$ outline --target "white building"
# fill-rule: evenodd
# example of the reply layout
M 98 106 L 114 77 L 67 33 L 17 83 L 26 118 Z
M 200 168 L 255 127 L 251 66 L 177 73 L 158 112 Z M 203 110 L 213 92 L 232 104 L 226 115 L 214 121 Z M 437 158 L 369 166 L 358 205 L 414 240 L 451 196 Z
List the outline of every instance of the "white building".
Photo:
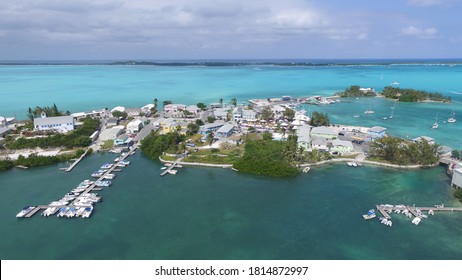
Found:
M 74 118 L 71 116 L 48 117 L 46 117 L 46 113 L 42 112 L 41 118 L 34 118 L 34 130 L 36 131 L 40 131 L 55 130 L 60 132 L 63 133 L 74 130 L 75 126 Z
M 164 106 L 164 112 L 166 113 L 170 113 L 175 114 L 181 112 L 185 110 L 187 106 L 183 104 L 168 104 Z
M 241 120 L 242 118 L 242 110 L 243 112 L 242 108 L 238 108 L 238 107 L 233 109 L 233 120 L 236 122 Z
M 125 107 L 121 106 L 118 106 L 114 107 L 111 111 L 111 113 L 116 112 L 114 111 L 125 112 Z
M 139 108 L 126 108 L 125 111 L 129 117 L 136 117 L 140 115 L 141 111 L 141 109 Z
M 453 170 L 453 174 L 451 184 L 452 185 L 458 188 L 462 188 L 462 168 L 457 168 Z
M 252 122 L 257 120 L 256 117 L 256 112 L 252 110 L 242 110 L 242 119 L 247 121 Z
M 124 126 L 114 126 L 114 127 L 103 130 L 100 134 L 99 139 L 102 141 L 114 140 L 123 133 Z
M 134 120 L 130 122 L 127 125 L 126 130 L 127 128 L 127 133 L 138 133 L 144 126 L 143 121 L 139 120 Z
M 310 131 L 312 127 L 308 125 L 303 125 L 297 130 L 297 134 L 298 138 L 297 141 L 297 145 L 299 148 L 303 148 L 306 151 L 311 150 L 311 142 Z

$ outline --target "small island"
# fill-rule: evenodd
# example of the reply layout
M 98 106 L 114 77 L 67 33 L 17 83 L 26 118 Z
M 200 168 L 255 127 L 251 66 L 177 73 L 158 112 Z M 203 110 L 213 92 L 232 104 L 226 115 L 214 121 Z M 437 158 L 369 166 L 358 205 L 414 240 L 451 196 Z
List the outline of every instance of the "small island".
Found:
M 388 86 L 384 88 L 382 92 L 377 92 L 372 88 L 363 88 L 357 85 L 353 85 L 340 92 L 335 95 L 343 98 L 350 97 L 370 97 L 381 96 L 390 99 L 402 102 L 441 102 L 448 103 L 452 101 L 451 96 L 445 96 L 439 93 L 433 92 L 429 92 L 422 90 L 408 89 L 404 89 L 397 87 Z

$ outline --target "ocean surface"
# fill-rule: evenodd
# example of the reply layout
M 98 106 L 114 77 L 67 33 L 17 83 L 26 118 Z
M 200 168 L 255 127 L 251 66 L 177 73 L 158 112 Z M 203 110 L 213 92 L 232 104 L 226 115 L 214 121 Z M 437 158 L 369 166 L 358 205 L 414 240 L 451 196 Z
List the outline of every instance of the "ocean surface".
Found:
M 224 169 L 189 167 L 181 169 L 176 176 L 159 177 L 161 163 L 149 160 L 139 153 L 130 158 L 131 164 L 113 180 L 113 186 L 100 192 L 104 201 L 97 204 L 91 219 L 59 219 L 55 217 L 44 218 L 38 215 L 30 219 L 19 220 L 14 217 L 24 206 L 43 204 L 60 198 L 104 163 L 113 160 L 114 155 L 101 153 L 85 158 L 70 174 L 57 170 L 65 164 L 23 170 L 13 169 L 0 174 L 0 259 L 462 259 L 462 213 L 437 213 L 415 226 L 402 215 L 393 214 L 393 227 L 385 227 L 377 220 L 364 221 L 361 214 L 381 203 L 429 206 L 443 203 L 447 206 L 462 206 L 452 195 L 453 189 L 443 167 L 419 170 L 398 170 L 374 167 L 353 168 L 338 164 L 315 167 L 308 173 L 289 179 L 273 179 L 243 174 Z M 138 107 L 151 102 L 153 98 L 191 104 L 237 98 L 239 103 L 254 98 L 318 95 L 328 96 L 353 84 L 380 89 L 396 81 L 402 86 L 440 92 L 453 98 L 452 104 L 428 103 L 395 103 L 377 98 L 348 99 L 343 102 L 325 106 L 306 106 L 306 110 L 327 112 L 334 123 L 368 126 L 379 125 L 387 127 L 389 134 L 412 138 L 422 135 L 434 137 L 438 143 L 461 149 L 462 121 L 462 64 L 417 64 L 298 66 L 250 65 L 226 67 L 187 66 L 179 67 L 154 66 L 66 65 L 0 65 L 0 115 L 24 117 L 27 107 L 51 105 L 54 101 L 62 110 L 81 111 L 121 105 Z M 454 110 L 458 121 L 453 124 L 444 123 Z M 438 112 L 440 126 L 439 130 L 430 130 Z M 382 120 L 391 114 L 391 106 L 395 106 L 393 119 Z M 372 115 L 363 114 L 370 106 L 376 113 Z

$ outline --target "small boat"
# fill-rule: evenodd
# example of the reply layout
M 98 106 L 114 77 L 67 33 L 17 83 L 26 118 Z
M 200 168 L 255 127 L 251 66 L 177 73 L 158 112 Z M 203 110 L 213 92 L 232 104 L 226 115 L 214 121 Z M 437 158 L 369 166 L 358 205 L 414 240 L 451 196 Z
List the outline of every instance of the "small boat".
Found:
M 21 218 L 25 216 L 34 209 L 36 208 L 33 206 L 27 206 L 23 208 L 16 216 L 17 218 Z
M 359 118 L 361 116 L 357 115 L 352 116 L 355 118 Z
M 447 122 L 450 123 L 455 123 L 456 121 L 455 117 L 455 113 L 453 110 L 452 117 L 448 118 Z
M 86 207 L 84 210 L 83 215 L 82 213 L 82 218 L 89 218 L 92 213 L 93 209 L 93 207 Z
M 383 120 L 387 120 L 389 118 L 387 117 L 383 117 Z
M 121 158 L 117 157 L 114 159 L 114 162 L 118 162 L 120 159 Z
M 164 165 L 168 167 L 172 165 L 171 163 L 165 163 Z
M 413 224 L 417 225 L 421 222 L 421 218 L 417 217 L 415 217 L 412 221 Z
M 438 122 L 438 113 L 437 113 L 435 122 L 432 126 L 431 129 L 437 129 L 439 127 Z
M 366 114 L 373 114 L 376 112 L 374 111 L 373 111 L 371 107 L 371 102 L 369 105 L 369 109 L 364 112 Z
M 392 82 L 391 85 L 395 86 L 400 84 L 398 83 L 400 82 L 394 81 L 396 82 Z
M 370 209 L 367 213 L 363 215 L 363 218 L 366 220 L 372 219 L 376 217 L 375 211 L 374 209 Z
M 358 165 L 356 162 L 352 162 L 352 166 L 355 167 L 359 166 Z
M 233 171 L 238 172 L 239 170 L 233 167 L 234 168 L 231 168 Z
M 175 170 L 171 169 L 173 170 L 170 170 L 166 171 L 170 174 L 174 175 L 179 171 Z
M 310 171 L 310 167 L 305 167 L 303 170 L 304 173 L 308 173 Z
M 164 167 L 166 166 L 160 168 L 161 170 L 165 170 L 169 167 Z

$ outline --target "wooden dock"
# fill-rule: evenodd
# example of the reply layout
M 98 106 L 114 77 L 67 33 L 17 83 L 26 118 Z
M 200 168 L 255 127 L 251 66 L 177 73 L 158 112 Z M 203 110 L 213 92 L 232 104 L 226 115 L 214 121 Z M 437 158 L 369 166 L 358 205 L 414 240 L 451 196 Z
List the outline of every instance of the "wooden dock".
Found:
M 387 219 L 391 219 L 392 218 L 387 211 L 394 211 L 399 210 L 401 211 L 406 210 L 414 216 L 417 217 L 421 218 L 423 214 L 421 211 L 446 212 L 462 212 L 462 207 L 446 207 L 442 205 L 438 207 L 424 207 L 404 205 L 395 205 L 384 204 L 380 205 L 375 206 L 379 212 Z
M 113 164 L 113 166 L 105 171 L 104 174 L 89 186 L 78 196 L 74 199 L 74 201 L 81 197 L 82 197 L 92 191 L 99 191 L 103 189 L 104 188 L 98 187 L 96 186 L 96 182 L 102 181 L 104 179 L 103 176 L 110 173 L 119 167 L 115 164 Z M 59 206 L 45 205 L 41 205 L 37 206 L 24 216 L 24 218 L 29 218 L 33 216 L 41 210 L 45 210 L 45 209 L 54 207 L 58 209 L 54 212 L 56 213 L 60 207 L 80 207 L 73 204 L 75 203 L 71 203 L 68 205 Z M 120 157 L 120 161 L 125 160 L 128 156 L 133 155 L 137 148 L 137 145 L 135 144 L 130 152 L 131 153 L 126 153 L 124 156 Z M 76 161 L 70 168 L 72 169 L 78 162 Z M 80 161 L 84 156 L 88 150 L 81 156 Z M 101 197 L 99 201 L 102 199 Z
M 75 161 L 66 169 L 63 171 L 69 172 L 85 157 L 88 152 L 90 148 L 89 148 Z
M 181 157 L 179 158 L 169 166 L 168 167 L 168 168 L 161 173 L 160 176 L 163 176 L 169 173 L 170 169 L 171 170 L 177 165 L 185 158 Z

